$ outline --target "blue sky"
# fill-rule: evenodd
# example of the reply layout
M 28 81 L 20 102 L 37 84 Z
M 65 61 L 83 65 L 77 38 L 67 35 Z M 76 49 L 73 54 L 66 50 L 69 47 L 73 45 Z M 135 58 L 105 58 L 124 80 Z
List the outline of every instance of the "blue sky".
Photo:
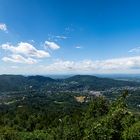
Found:
M 108 73 L 140 73 L 140 1 L 138 0 L 65 0 L 0 0 L 0 74 L 64 74 L 79 73 L 83 74 Z

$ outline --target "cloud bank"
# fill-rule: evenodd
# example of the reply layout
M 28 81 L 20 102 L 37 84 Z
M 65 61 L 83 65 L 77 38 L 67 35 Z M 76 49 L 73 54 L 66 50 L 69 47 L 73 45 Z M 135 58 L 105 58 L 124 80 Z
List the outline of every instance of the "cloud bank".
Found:
M 127 71 L 125 70 L 131 71 L 140 69 L 140 56 L 136 56 L 134 57 L 129 57 L 119 58 L 103 60 L 92 60 L 74 61 L 68 61 L 58 60 L 51 64 L 46 66 L 44 65 L 41 67 L 42 71 L 48 73 L 48 72 L 55 73 L 89 73 L 104 73 L 117 72 L 121 73 Z

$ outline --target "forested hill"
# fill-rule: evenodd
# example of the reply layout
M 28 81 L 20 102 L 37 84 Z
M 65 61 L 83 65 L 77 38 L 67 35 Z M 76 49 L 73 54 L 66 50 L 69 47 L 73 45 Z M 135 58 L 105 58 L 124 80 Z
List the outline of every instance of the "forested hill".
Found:
M 65 81 L 70 83 L 72 82 L 76 82 L 80 84 L 81 85 L 86 86 L 90 86 L 88 87 L 96 90 L 97 89 L 101 90 L 99 89 L 106 89 L 114 87 L 119 87 L 128 86 L 132 87 L 131 86 L 135 87 L 136 86 L 140 86 L 140 83 L 136 82 L 125 81 L 110 79 L 112 78 L 100 78 L 95 76 L 87 75 L 78 75 L 71 77 L 64 80 Z
M 55 82 L 55 80 L 48 77 L 40 76 L 36 75 L 38 76 L 30 76 L 14 75 L 0 75 L 0 91 L 10 91 L 25 90 L 31 87 L 37 88 L 41 88 L 41 86 L 47 84 L 45 83 L 50 83 Z
M 140 86 L 140 83 L 136 82 L 125 81 L 117 80 L 106 78 L 100 78 L 95 76 L 85 75 L 79 75 L 73 76 L 69 78 L 64 79 L 60 79 L 58 80 L 43 76 L 31 76 L 13 75 L 0 75 L 0 91 L 2 92 L 7 91 L 11 91 L 26 90 L 30 88 L 31 87 L 35 89 L 39 89 L 46 88 L 46 86 L 52 88 L 52 85 L 56 87 L 57 88 L 58 86 L 61 90 L 63 87 L 63 90 L 68 89 L 84 89 L 99 90 L 108 89 L 114 87 L 120 87 L 129 86 L 131 87 Z M 61 85 L 66 85 L 64 86 Z

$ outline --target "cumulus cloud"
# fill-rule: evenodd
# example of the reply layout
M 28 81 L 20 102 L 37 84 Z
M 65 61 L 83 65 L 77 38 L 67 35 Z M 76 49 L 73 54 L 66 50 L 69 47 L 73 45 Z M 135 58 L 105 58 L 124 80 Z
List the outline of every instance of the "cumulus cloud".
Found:
M 3 44 L 2 43 L 1 48 L 8 51 L 12 52 L 14 54 L 19 54 L 23 55 L 27 57 L 31 57 L 40 58 L 50 57 L 50 54 L 47 52 L 43 50 L 38 50 L 31 44 L 25 42 L 21 42 L 19 43 L 15 46 L 8 44 L 9 43 Z
M 54 42 L 49 41 L 45 41 L 45 44 L 44 45 L 46 49 L 56 50 L 60 48 L 60 46 Z
M 32 58 L 26 58 L 20 55 L 12 55 L 8 57 L 4 57 L 1 59 L 5 62 L 9 62 L 20 63 L 29 64 L 33 64 L 37 63 L 37 60 L 36 60 Z
M 7 32 L 5 31 L 7 31 L 7 27 L 6 24 L 2 23 L 0 23 L 0 30 Z
M 47 58 L 45 57 L 50 57 L 50 55 L 47 51 L 43 50 L 39 50 L 37 49 L 31 44 L 25 42 L 21 42 L 16 45 L 15 46 L 8 43 L 4 44 L 1 45 L 0 48 L 7 51 L 11 53 L 10 56 L 6 56 L 1 59 L 5 62 L 23 63 L 26 64 L 34 64 L 38 62 L 38 59 Z

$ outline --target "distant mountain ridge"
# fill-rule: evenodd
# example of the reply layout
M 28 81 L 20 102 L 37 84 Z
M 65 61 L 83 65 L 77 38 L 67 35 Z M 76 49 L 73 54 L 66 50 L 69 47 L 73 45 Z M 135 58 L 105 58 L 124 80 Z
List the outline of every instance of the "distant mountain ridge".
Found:
M 0 75 L 0 90 L 1 92 L 8 91 L 16 91 L 28 89 L 30 85 L 31 86 L 36 89 L 38 89 L 45 88 L 48 84 L 50 88 L 52 85 L 59 86 L 66 84 L 66 85 L 68 85 L 63 88 L 68 90 L 71 89 L 77 89 L 79 88 L 84 89 L 85 87 L 92 90 L 100 90 L 107 89 L 113 87 L 132 86 L 140 86 L 140 83 L 136 82 L 126 81 L 116 80 L 108 78 L 100 78 L 95 76 L 87 75 L 77 75 L 64 79 L 51 79 L 53 78 L 38 75 L 34 76 L 30 76 L 14 75 Z
M 71 82 L 74 81 L 82 85 L 89 86 L 90 86 L 90 88 L 95 90 L 106 89 L 113 87 L 117 87 L 128 86 L 140 86 L 140 83 L 136 82 L 125 81 L 112 79 L 110 78 L 103 78 L 95 76 L 87 75 L 77 75 L 73 76 L 64 80 L 67 82 Z
M 43 85 L 48 82 L 51 83 L 49 82 L 54 82 L 55 80 L 51 78 L 37 75 L 38 76 L 30 76 L 14 75 L 0 75 L 0 91 L 9 91 L 24 90 L 26 89 L 26 87 L 32 86 L 36 88 L 40 88 L 41 86 L 42 85 Z

